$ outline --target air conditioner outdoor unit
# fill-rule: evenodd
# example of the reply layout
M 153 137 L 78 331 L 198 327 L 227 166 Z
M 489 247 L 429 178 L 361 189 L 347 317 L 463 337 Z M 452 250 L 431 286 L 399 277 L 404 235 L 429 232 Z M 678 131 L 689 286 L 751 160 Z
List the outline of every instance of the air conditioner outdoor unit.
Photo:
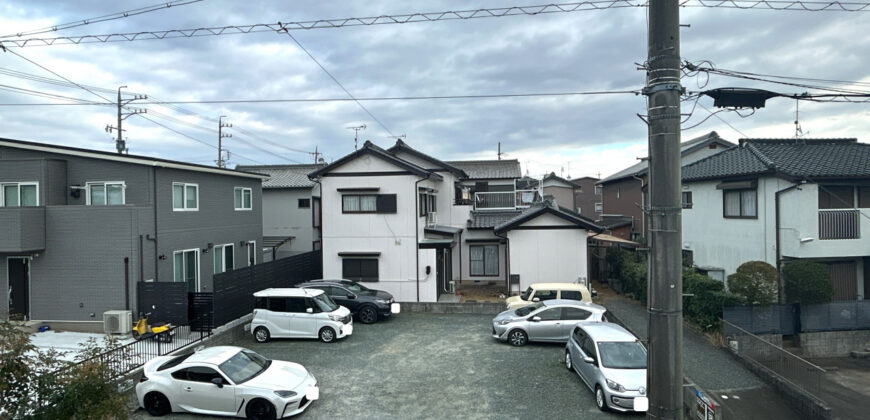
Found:
M 132 312 L 129 310 L 110 310 L 103 313 L 104 331 L 107 334 L 128 334 L 131 332 L 132 322 Z

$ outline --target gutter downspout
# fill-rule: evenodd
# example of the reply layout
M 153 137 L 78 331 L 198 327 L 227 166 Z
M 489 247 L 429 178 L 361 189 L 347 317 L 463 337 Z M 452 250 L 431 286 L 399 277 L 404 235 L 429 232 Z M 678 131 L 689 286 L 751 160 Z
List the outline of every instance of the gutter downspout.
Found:
M 320 177 L 313 179 L 309 178 L 317 184 L 320 196 L 319 197 L 319 206 L 318 210 L 319 214 L 317 216 L 320 221 L 320 226 L 318 227 L 319 233 L 319 237 L 321 257 L 321 277 L 323 277 L 323 270 L 325 257 L 323 251 L 323 222 L 322 215 L 323 203 L 323 199 L 324 193 Z M 312 207 L 312 230 L 313 228 L 313 221 L 315 216 Z M 273 262 L 275 259 L 276 253 L 275 255 L 276 250 L 273 247 Z M 313 201 L 313 193 L 312 195 L 312 203 Z
M 779 300 L 782 304 L 784 298 L 783 293 L 783 288 L 781 270 L 781 258 L 780 217 L 780 194 L 799 188 L 800 184 L 794 184 L 790 186 L 775 192 L 775 238 L 776 258 L 775 256 L 776 267 L 778 274 L 777 281 L 778 279 L 778 288 Z
M 431 174 L 427 174 L 425 178 L 418 179 L 415 183 L 413 197 L 415 205 L 414 220 L 415 218 L 415 262 L 416 284 L 416 301 L 420 303 L 420 282 L 419 259 L 419 192 L 418 190 L 420 182 L 429 179 Z
M 508 237 L 506 232 L 504 236 L 497 233 L 493 230 L 493 234 L 498 237 L 505 239 L 506 249 L 506 254 L 505 258 L 506 264 L 506 295 L 510 296 L 511 292 L 510 278 L 511 274 L 510 267 L 510 241 Z
M 459 277 L 457 281 L 457 286 L 462 280 L 462 231 L 460 231 L 459 234 L 458 242 L 459 254 Z M 456 292 L 456 290 L 454 286 L 454 295 Z M 870 267 L 867 268 L 870 269 Z
M 153 198 L 154 232 L 154 236 L 153 240 L 154 244 L 154 263 L 155 267 L 154 278 L 155 282 L 159 281 L 159 271 L 158 262 L 159 258 L 158 235 L 158 212 L 157 207 L 158 203 L 157 196 L 157 181 L 156 177 L 157 173 L 157 168 L 155 165 L 152 172 L 153 188 Z M 152 239 L 146 235 L 146 239 Z

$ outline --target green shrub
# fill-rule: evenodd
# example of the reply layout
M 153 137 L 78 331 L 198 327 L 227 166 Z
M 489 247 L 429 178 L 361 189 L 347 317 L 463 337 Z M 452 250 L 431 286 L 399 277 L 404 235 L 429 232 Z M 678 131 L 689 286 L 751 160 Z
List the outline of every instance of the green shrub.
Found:
M 809 304 L 831 302 L 833 295 L 833 291 L 830 279 L 830 272 L 826 265 L 809 261 L 796 260 L 786 263 L 782 269 L 785 293 L 788 303 L 800 303 Z
M 751 261 L 745 263 L 738 267 L 736 273 L 727 277 L 729 291 L 744 298 L 746 303 L 758 305 L 770 305 L 778 302 L 778 273 L 775 267 L 763 261 Z
M 704 330 L 715 330 L 719 328 L 723 310 L 723 306 L 742 303 L 743 298 L 734 294 L 726 292 L 722 283 L 690 269 L 683 270 L 683 293 L 691 295 L 684 298 L 683 312 L 685 318 L 694 323 Z

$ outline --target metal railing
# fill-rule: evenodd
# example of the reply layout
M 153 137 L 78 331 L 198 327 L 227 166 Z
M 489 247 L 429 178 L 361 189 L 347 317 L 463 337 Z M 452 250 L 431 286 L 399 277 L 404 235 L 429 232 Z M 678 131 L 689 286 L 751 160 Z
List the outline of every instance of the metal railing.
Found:
M 821 386 L 825 370 L 788 351 L 757 336 L 723 319 L 723 333 L 728 347 L 739 356 L 753 361 L 772 371 L 775 375 L 801 389 L 820 398 Z
M 542 198 L 538 190 L 516 190 L 516 201 L 515 205 L 519 208 L 523 208 L 531 206 L 534 202 L 540 202 Z
M 437 212 L 432 211 L 434 212 L 428 212 L 426 215 L 426 227 L 433 227 L 438 224 L 437 223 Z
M 819 210 L 819 239 L 855 239 L 860 238 L 860 231 L 859 214 L 858 210 Z
M 507 191 L 505 192 L 476 192 L 474 196 L 474 206 L 475 210 L 484 209 L 515 209 L 516 205 L 515 191 Z

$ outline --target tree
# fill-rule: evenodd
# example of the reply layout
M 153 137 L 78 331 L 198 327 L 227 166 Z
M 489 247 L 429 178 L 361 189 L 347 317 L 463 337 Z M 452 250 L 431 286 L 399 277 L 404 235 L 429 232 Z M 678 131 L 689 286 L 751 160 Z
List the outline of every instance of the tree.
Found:
M 750 261 L 739 266 L 735 274 L 728 276 L 728 287 L 729 291 L 744 298 L 748 304 L 765 305 L 770 305 L 778 302 L 778 273 L 775 267 L 763 261 Z
M 809 304 L 831 302 L 833 295 L 833 289 L 830 280 L 830 273 L 828 268 L 825 264 L 802 260 L 797 260 L 786 263 L 782 270 L 784 282 L 785 294 L 789 303 L 798 303 Z

